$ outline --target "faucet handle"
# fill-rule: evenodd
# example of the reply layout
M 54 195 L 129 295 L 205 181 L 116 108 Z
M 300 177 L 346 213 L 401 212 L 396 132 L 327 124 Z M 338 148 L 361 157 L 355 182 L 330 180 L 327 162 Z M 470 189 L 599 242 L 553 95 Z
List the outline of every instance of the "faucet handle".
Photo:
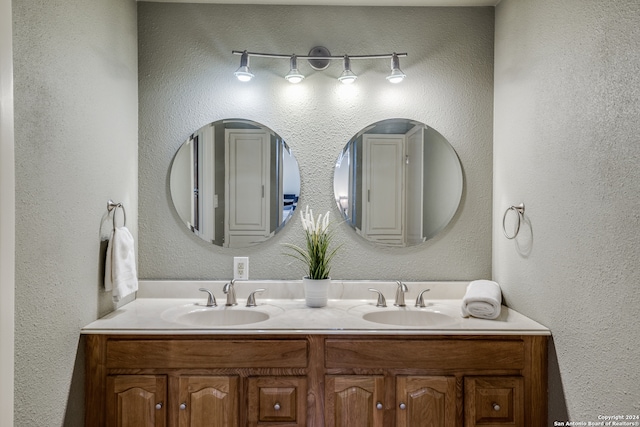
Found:
M 215 297 L 212 292 L 208 289 L 204 288 L 200 288 L 199 290 L 208 294 L 208 297 L 206 306 L 209 307 L 216 307 L 217 305 L 217 303 Z
M 386 301 L 384 296 L 381 291 L 378 290 L 373 288 L 369 288 L 368 290 L 372 292 L 376 292 L 378 296 L 376 307 L 386 307 Z
M 415 306 L 417 307 L 424 308 L 425 306 L 424 300 L 423 298 L 423 294 L 431 290 L 429 289 L 425 289 L 420 292 L 416 300 Z
M 404 293 L 408 292 L 408 288 L 407 287 L 404 283 L 400 281 L 395 281 L 398 286 L 398 287 L 396 291 L 396 301 L 393 305 L 400 307 L 404 307 L 406 306 L 405 302 Z
M 264 292 L 267 289 L 261 288 L 259 288 L 250 293 L 247 300 L 246 307 L 256 307 L 257 305 L 255 299 L 255 294 Z

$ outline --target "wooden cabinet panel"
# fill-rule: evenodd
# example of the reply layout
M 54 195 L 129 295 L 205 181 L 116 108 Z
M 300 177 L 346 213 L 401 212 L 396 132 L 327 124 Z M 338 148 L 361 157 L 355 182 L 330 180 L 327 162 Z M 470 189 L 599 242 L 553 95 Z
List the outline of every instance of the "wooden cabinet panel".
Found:
M 426 340 L 350 340 L 326 339 L 326 367 L 331 368 L 423 368 L 427 367 L 452 372 L 464 369 L 522 369 L 525 364 L 524 343 L 520 340 L 505 341 L 485 340 L 466 340 L 468 341 L 434 339 Z
M 166 402 L 167 380 L 165 376 L 145 375 L 116 375 L 107 377 L 106 416 L 106 426 L 111 427 L 164 427 L 166 423 Z
M 525 407 L 523 390 L 524 382 L 522 377 L 465 377 L 464 386 L 465 427 L 472 427 L 479 426 L 488 427 L 521 426 L 525 425 L 524 411 Z
M 179 427 L 238 427 L 238 377 L 200 376 L 188 376 L 179 378 L 179 390 L 178 403 L 174 402 L 179 407 Z
M 253 377 L 248 379 L 248 420 L 250 426 L 276 424 L 280 426 L 306 426 L 306 405 L 307 381 L 306 377 Z
M 326 406 L 325 425 L 329 427 L 374 427 L 383 425 L 384 393 L 384 377 L 380 376 L 327 376 L 326 381 L 325 401 Z
M 456 377 L 399 376 L 396 381 L 396 427 L 456 427 Z
M 158 368 L 243 368 L 279 367 L 286 368 L 297 367 L 301 368 L 307 366 L 307 340 L 192 340 L 188 339 L 180 340 L 132 340 L 109 340 L 107 346 L 107 367 L 130 368 L 143 368 L 151 366 Z
M 396 426 L 401 427 L 461 427 L 503 427 L 545 427 L 547 410 L 547 336 L 451 336 L 283 335 L 269 335 L 251 339 L 244 336 L 175 335 L 156 336 L 102 335 L 86 336 L 86 427 L 99 427 L 273 426 L 348 427 Z

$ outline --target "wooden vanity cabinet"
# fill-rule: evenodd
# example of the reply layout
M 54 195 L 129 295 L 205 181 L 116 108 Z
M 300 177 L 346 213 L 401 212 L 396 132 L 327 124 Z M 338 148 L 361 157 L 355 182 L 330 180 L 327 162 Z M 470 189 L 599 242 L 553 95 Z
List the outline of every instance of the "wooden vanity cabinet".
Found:
M 327 376 L 325 386 L 325 402 L 326 408 L 325 427 L 366 427 L 383 426 L 384 404 L 384 376 L 368 376 L 348 375 L 346 376 Z
M 178 427 L 198 426 L 219 427 L 239 427 L 238 404 L 239 397 L 237 376 L 190 376 L 178 376 Z
M 535 335 L 476 336 L 385 335 L 256 335 L 245 335 L 86 335 L 86 426 L 185 427 L 216 426 L 406 427 L 544 427 L 547 422 L 547 337 Z
M 396 427 L 456 427 L 456 378 L 452 376 L 398 376 L 396 380 Z
M 132 427 L 136 426 L 145 427 L 165 427 L 167 416 L 166 400 L 167 392 L 167 378 L 163 375 L 111 375 L 106 378 L 106 426 L 111 427 Z
M 483 426 L 488 427 L 520 426 L 525 424 L 524 378 L 520 377 L 464 377 L 465 385 L 464 389 L 465 397 L 465 427 Z
M 385 396 L 385 376 L 361 376 L 353 375 L 351 376 L 328 376 L 326 382 L 326 426 L 337 427 L 381 427 L 385 425 L 384 414 L 395 410 L 396 416 L 393 425 L 399 427 L 456 427 L 456 377 L 398 376 L 395 380 L 396 389 L 395 397 Z M 393 383 L 393 379 L 387 379 L 386 382 Z
M 293 426 L 304 425 L 306 421 L 307 395 L 307 377 L 275 376 L 268 377 L 248 377 L 248 426 L 281 425 Z
M 547 336 L 437 336 L 345 337 L 328 337 L 325 341 L 326 397 L 325 420 L 327 426 L 350 426 L 354 425 L 412 427 L 496 427 L 500 426 L 539 427 L 545 426 L 547 421 Z M 362 418 L 351 416 L 345 424 L 342 407 L 334 403 L 340 399 L 358 404 L 357 414 L 363 414 Z M 347 396 L 360 396 L 359 400 L 347 400 Z M 369 384 L 376 380 L 374 388 Z M 334 388 L 333 383 L 342 385 Z
M 238 427 L 237 407 L 238 397 L 236 377 L 187 376 L 179 376 L 171 381 L 177 382 L 178 393 L 169 392 L 167 375 L 108 375 L 106 379 L 106 410 L 105 419 L 107 427 L 165 427 L 168 423 L 168 413 L 177 414 L 178 426 Z

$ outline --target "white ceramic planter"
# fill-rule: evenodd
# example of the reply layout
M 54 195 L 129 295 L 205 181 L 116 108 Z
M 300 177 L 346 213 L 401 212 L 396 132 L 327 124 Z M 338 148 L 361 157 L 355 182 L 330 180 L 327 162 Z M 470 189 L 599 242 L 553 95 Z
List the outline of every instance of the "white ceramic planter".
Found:
M 316 308 L 323 307 L 327 305 L 329 290 L 331 282 L 331 278 L 323 279 L 310 279 L 307 277 L 303 277 L 303 282 L 306 304 L 307 306 Z

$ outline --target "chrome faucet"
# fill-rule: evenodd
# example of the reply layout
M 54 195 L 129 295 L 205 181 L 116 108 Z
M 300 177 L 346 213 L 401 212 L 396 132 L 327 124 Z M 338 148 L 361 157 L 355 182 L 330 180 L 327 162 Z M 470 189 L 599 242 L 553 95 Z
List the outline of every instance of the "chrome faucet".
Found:
M 204 288 L 200 288 L 199 290 L 208 294 L 208 297 L 206 305 L 208 307 L 216 307 L 217 305 L 217 303 L 215 297 L 212 292 L 208 289 Z
M 402 282 L 400 281 L 396 281 L 397 287 L 394 306 L 402 307 L 406 307 L 404 295 L 408 290 L 407 286 Z
M 227 295 L 226 306 L 233 306 L 237 305 L 236 296 L 234 286 L 235 282 L 235 278 L 229 282 L 225 284 L 223 288 L 223 292 Z

